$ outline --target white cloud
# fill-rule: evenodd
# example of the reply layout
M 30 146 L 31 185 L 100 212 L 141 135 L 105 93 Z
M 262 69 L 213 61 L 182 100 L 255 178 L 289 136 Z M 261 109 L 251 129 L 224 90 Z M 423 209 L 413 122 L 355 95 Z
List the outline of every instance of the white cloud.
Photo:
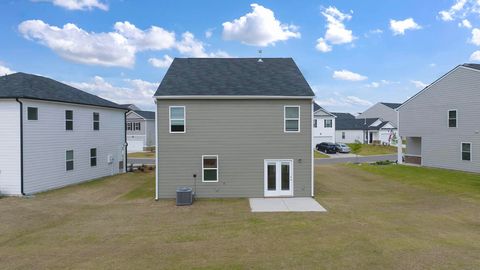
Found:
M 470 40 L 470 42 L 478 46 L 480 46 L 480 29 L 476 28 L 475 28 L 473 29 L 472 30 L 472 36 Z
M 1 64 L 1 61 L 0 63 L 0 76 L 2 76 L 10 74 L 15 73 L 15 71 Z
M 297 26 L 290 24 L 283 24 L 275 18 L 273 11 L 258 4 L 253 3 L 251 6 L 253 11 L 230 22 L 225 22 L 222 24 L 223 28 L 223 38 L 226 40 L 237 40 L 245 44 L 255 46 L 266 46 L 273 45 L 279 41 L 284 41 L 293 38 L 300 38 L 301 35 Z
M 115 23 L 113 32 L 106 32 L 100 33 L 88 32 L 78 27 L 74 24 L 65 24 L 62 28 L 47 24 L 40 20 L 29 20 L 21 23 L 18 28 L 25 38 L 36 41 L 46 46 L 62 57 L 75 62 L 84 64 L 110 66 L 131 67 L 135 64 L 136 53 L 149 50 L 156 51 L 171 49 L 176 49 L 182 54 L 186 56 L 197 57 L 228 57 L 227 53 L 222 51 L 218 51 L 214 53 L 206 53 L 204 44 L 195 38 L 193 34 L 189 32 L 185 32 L 182 36 L 182 40 L 177 41 L 174 32 L 170 32 L 158 26 L 152 26 L 145 30 L 141 30 L 128 21 Z
M 460 27 L 468 28 L 472 28 L 472 25 L 468 19 L 464 19 L 464 20 L 461 21 L 463 22 L 459 22 L 458 25 Z
M 365 106 L 369 106 L 373 105 L 373 103 L 367 100 L 359 98 L 360 97 L 352 96 L 347 96 L 344 100 L 347 104 L 356 105 Z
M 451 6 L 449 10 L 443 10 L 439 12 L 440 18 L 444 21 L 453 21 L 454 19 L 458 14 L 460 12 L 463 10 L 468 1 L 466 0 L 456 0 L 456 2 Z
M 361 75 L 357 73 L 352 72 L 344 69 L 345 70 L 334 71 L 332 76 L 333 78 L 338 80 L 355 81 L 362 81 L 368 79 L 368 77 Z
M 158 86 L 158 83 L 154 83 L 137 79 L 124 79 L 126 86 L 116 86 L 108 82 L 103 78 L 99 76 L 95 76 L 90 82 L 64 82 L 72 86 L 115 102 L 121 104 L 133 103 L 144 109 L 150 110 L 154 109 L 154 102 L 152 97 Z
M 148 61 L 152 66 L 159 68 L 168 68 L 173 61 L 173 58 L 168 55 L 164 55 L 162 59 L 154 58 L 149 58 Z
M 378 87 L 389 85 L 398 83 L 399 82 L 394 82 L 386 80 L 382 80 L 378 81 L 375 81 L 365 85 L 366 87 L 371 88 L 380 88 Z
M 53 5 L 61 7 L 70 10 L 91 10 L 97 8 L 106 11 L 108 10 L 108 5 L 105 3 L 101 1 L 97 0 L 31 0 L 34 2 L 51 2 Z
M 357 38 L 353 35 L 352 30 L 346 29 L 344 22 L 351 20 L 352 16 L 348 14 L 343 13 L 335 7 L 330 6 L 322 11 L 322 14 L 325 18 L 327 22 L 326 27 L 326 31 L 324 37 L 317 39 L 316 49 L 322 52 L 327 52 L 332 50 L 332 45 L 336 45 L 345 44 L 353 42 Z
M 371 106 L 374 104 L 373 103 L 367 100 L 360 98 L 356 96 L 342 96 L 340 95 L 335 98 L 316 99 L 316 102 L 321 106 L 326 106 L 340 108 L 349 108 L 361 106 L 366 107 Z
M 416 30 L 421 29 L 421 26 L 416 23 L 413 18 L 408 18 L 404 20 L 395 20 L 391 19 L 390 22 L 390 28 L 392 31 L 394 35 L 404 35 L 406 30 Z
M 412 82 L 417 89 L 422 89 L 426 87 L 427 86 L 429 85 L 421 81 L 415 80 L 411 80 L 411 84 Z
M 469 61 L 474 61 L 479 62 L 480 60 L 480 51 L 478 50 L 476 51 L 471 54 L 469 59 L 471 60 Z

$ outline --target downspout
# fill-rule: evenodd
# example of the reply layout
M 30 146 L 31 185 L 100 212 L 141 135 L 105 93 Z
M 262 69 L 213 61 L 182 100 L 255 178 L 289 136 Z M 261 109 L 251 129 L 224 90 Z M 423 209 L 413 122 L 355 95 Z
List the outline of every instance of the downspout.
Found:
M 24 165 L 23 158 L 23 112 L 23 103 L 18 99 L 20 98 L 16 98 L 16 100 L 20 105 L 20 187 L 21 195 L 25 196 L 26 195 L 24 192 L 24 168 L 23 163 Z
M 127 136 L 127 116 L 126 116 L 128 112 L 127 110 L 124 114 L 124 144 L 125 154 L 124 171 L 126 174 L 127 170 L 128 154 L 127 147 L 128 149 Z
M 158 106 L 156 98 L 154 101 L 155 105 L 155 151 L 156 155 L 155 168 L 155 200 L 158 201 L 159 199 L 159 151 L 158 136 L 159 138 L 158 125 L 158 120 L 159 122 L 158 113 Z
M 403 164 L 403 140 L 401 136 L 400 135 L 400 113 L 398 109 L 397 110 L 397 132 L 398 136 L 397 143 L 397 164 Z

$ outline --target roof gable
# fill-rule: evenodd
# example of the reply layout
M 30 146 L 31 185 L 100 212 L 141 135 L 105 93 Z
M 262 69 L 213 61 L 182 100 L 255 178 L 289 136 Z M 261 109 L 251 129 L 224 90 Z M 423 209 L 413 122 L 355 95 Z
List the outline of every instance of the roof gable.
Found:
M 115 103 L 86 92 L 52 79 L 36 75 L 23 73 L 20 72 L 0 77 L 0 98 L 23 98 L 43 100 L 79 104 L 124 109 L 121 105 Z
M 281 96 L 304 97 L 314 97 L 313 92 L 292 58 L 262 58 L 262 62 L 257 58 L 175 58 L 154 95 L 158 98 L 173 96 L 259 96 Z
M 395 109 L 401 106 L 403 104 L 401 103 L 393 103 L 379 102 L 382 104 L 392 109 Z

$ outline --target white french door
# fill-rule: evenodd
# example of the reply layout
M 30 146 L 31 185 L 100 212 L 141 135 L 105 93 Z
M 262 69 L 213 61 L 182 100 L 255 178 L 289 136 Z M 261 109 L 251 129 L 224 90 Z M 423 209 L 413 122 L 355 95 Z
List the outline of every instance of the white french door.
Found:
M 293 196 L 293 160 L 285 160 L 282 159 L 278 160 L 264 160 L 264 197 Z

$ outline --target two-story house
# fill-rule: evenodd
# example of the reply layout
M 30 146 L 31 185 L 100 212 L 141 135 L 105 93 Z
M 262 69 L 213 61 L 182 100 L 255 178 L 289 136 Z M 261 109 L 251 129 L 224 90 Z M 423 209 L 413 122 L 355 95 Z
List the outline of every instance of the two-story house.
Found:
M 387 121 L 395 127 L 393 128 L 397 128 L 397 113 L 396 109 L 400 106 L 401 106 L 401 103 L 396 103 L 378 102 L 363 112 L 356 116 L 357 119 L 374 118 L 380 118 L 384 121 Z
M 397 129 L 392 122 L 382 120 L 381 118 L 357 118 L 353 115 L 349 113 L 333 113 L 336 117 L 336 141 L 340 143 L 353 143 L 358 142 L 366 144 L 381 144 L 388 145 L 396 143 L 397 139 Z
M 480 172 L 480 64 L 464 64 L 456 67 L 425 88 L 398 108 L 400 135 L 406 139 L 406 145 L 405 162 L 427 166 L 475 172 Z
M 155 146 L 155 112 L 151 111 L 136 110 L 132 110 L 127 113 L 127 123 L 126 121 L 127 134 L 128 152 L 140 152 Z
M 325 142 L 330 142 L 335 143 L 335 118 L 337 117 L 316 103 L 314 103 L 314 109 L 313 132 L 313 147 L 320 143 Z
M 197 197 L 257 197 L 290 196 L 300 197 L 313 196 L 313 152 L 312 143 L 313 103 L 314 93 L 293 60 L 288 58 L 175 58 L 158 88 L 155 94 L 157 109 L 156 121 L 157 125 L 157 145 L 156 198 L 170 198 L 175 196 L 176 188 L 184 186 L 193 187 Z
M 0 195 L 27 195 L 126 171 L 126 154 L 125 109 L 114 103 L 48 78 L 24 73 L 17 73 L 0 77 Z

